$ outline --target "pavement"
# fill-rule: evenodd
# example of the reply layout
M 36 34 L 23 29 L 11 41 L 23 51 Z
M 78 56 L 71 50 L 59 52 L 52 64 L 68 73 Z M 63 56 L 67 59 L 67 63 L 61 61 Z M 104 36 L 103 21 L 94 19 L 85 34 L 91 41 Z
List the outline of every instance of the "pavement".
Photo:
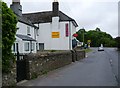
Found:
M 84 59 L 71 64 L 61 68 L 55 70 L 48 73 L 49 74 L 43 75 L 33 80 L 26 81 L 18 84 L 18 86 L 117 86 L 118 84 L 117 79 L 116 81 L 115 73 L 117 76 L 117 69 L 116 67 L 117 65 L 112 66 L 110 60 L 112 59 L 112 64 L 116 64 L 117 61 L 115 59 L 115 62 L 112 58 L 112 55 L 114 58 L 115 53 L 118 53 L 114 51 L 116 49 L 112 48 L 111 49 L 105 48 L 105 51 L 101 51 L 99 52 L 98 53 L 97 48 L 93 48 L 92 47 L 93 51 L 89 53 L 87 53 L 87 57 Z

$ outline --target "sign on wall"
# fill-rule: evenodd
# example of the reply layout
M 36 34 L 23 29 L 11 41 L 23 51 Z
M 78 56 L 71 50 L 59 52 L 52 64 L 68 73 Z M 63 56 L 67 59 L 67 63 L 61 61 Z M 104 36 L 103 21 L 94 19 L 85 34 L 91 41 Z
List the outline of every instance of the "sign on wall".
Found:
M 52 38 L 59 38 L 60 37 L 60 33 L 58 32 L 52 32 Z
M 68 22 L 65 26 L 65 34 L 67 38 L 69 35 Z

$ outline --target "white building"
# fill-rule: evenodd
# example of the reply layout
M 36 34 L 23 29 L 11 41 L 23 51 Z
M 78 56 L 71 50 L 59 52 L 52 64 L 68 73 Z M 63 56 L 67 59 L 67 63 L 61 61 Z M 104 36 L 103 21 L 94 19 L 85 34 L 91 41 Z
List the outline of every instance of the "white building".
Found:
M 13 50 L 14 52 L 19 51 L 21 53 L 29 53 L 31 52 L 36 53 L 37 50 L 72 50 L 72 39 L 74 39 L 73 34 L 76 33 L 76 27 L 78 26 L 75 20 L 71 18 L 65 14 L 61 11 L 59 11 L 59 3 L 55 1 L 54 3 L 53 1 L 52 7 L 53 7 L 52 11 L 40 12 L 34 13 L 30 13 L 22 14 L 22 6 L 20 4 L 20 0 L 13 0 L 13 2 L 11 6 L 11 8 L 18 17 L 17 29 L 18 29 L 17 31 L 15 44 L 13 46 Z
M 20 1 L 18 0 L 19 1 L 13 0 L 12 5 L 10 7 L 14 12 L 16 15 L 18 19 L 17 27 L 16 40 L 13 46 L 12 45 L 12 49 L 13 53 L 17 53 L 18 50 L 20 54 L 21 53 L 28 53 L 33 52 L 31 53 L 36 53 L 37 49 L 36 51 L 36 45 L 37 39 L 36 41 L 37 36 L 36 34 L 36 30 L 38 30 L 38 27 L 31 23 L 32 22 L 22 16 L 22 6 L 20 5 Z
M 52 8 L 53 8 L 52 11 L 41 12 L 33 13 L 27 13 L 23 14 L 23 17 L 27 18 L 35 25 L 39 27 L 38 32 L 37 40 L 38 42 L 38 50 L 44 50 L 42 49 L 47 50 L 72 50 L 72 44 L 73 34 L 76 33 L 76 27 L 78 26 L 75 20 L 71 18 L 65 14 L 61 11 L 59 11 L 59 4 L 56 0 L 54 3 L 53 1 Z

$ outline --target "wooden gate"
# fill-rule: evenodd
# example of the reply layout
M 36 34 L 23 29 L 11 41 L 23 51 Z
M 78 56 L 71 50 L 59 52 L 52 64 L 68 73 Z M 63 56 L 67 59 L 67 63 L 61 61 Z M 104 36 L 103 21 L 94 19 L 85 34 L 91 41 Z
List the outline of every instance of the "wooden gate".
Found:
M 27 71 L 26 66 L 26 61 L 25 57 L 24 59 L 25 55 L 17 53 L 16 58 L 17 58 L 16 62 L 16 66 L 17 76 L 17 82 L 24 80 L 27 78 L 27 73 L 26 69 Z

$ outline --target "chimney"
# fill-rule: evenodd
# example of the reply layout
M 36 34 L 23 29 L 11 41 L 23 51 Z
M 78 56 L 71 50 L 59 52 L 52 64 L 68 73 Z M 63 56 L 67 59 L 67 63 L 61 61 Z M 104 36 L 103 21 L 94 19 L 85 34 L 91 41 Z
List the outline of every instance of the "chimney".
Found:
M 12 0 L 12 3 L 19 3 L 20 5 L 20 0 Z
M 17 16 L 22 16 L 22 6 L 20 4 L 20 0 L 12 0 L 12 5 L 11 3 L 10 7 Z
M 53 4 L 52 5 L 53 16 L 58 16 L 59 12 L 59 4 L 57 0 L 54 0 Z

